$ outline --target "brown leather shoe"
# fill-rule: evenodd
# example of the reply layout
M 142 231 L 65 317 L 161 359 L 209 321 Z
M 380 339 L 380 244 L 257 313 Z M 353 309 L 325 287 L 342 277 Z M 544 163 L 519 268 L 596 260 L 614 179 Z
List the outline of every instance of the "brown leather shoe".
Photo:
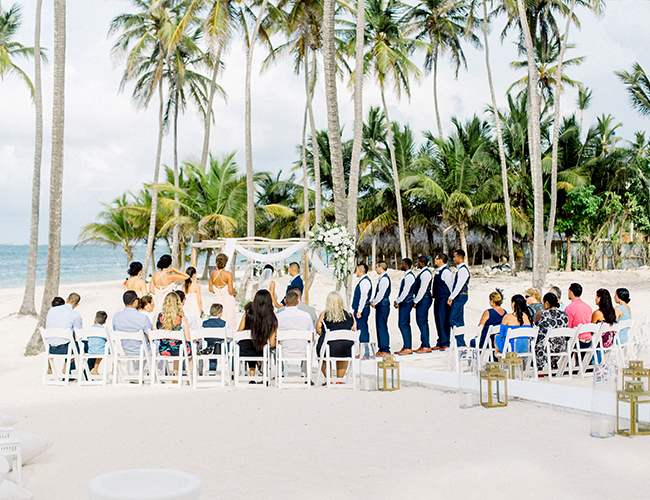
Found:
M 416 353 L 420 354 L 429 353 L 433 351 L 433 349 L 429 347 L 421 347 L 415 351 Z
M 434 346 L 436 347 L 432 348 L 432 351 L 437 351 L 442 349 L 442 347 L 440 346 Z
M 395 352 L 396 355 L 400 355 L 401 356 L 405 355 L 409 355 L 413 353 L 414 351 L 410 349 L 403 348 L 402 350 Z
M 379 351 L 376 353 L 376 357 L 382 357 L 386 355 L 390 355 L 390 353 L 389 352 L 385 352 Z

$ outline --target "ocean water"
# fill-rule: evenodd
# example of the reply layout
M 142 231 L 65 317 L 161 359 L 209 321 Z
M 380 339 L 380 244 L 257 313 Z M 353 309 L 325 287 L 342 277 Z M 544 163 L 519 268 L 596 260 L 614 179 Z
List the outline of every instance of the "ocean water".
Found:
M 72 245 L 62 245 L 61 250 L 61 272 L 60 277 L 61 283 L 95 282 L 126 279 L 128 265 L 125 254 L 120 248 L 114 249 L 103 246 L 81 246 L 76 248 Z M 24 286 L 26 278 L 29 245 L 0 245 L 0 288 L 10 288 Z M 37 285 L 44 285 L 47 261 L 47 245 L 39 245 L 36 277 Z M 143 246 L 135 249 L 134 259 L 142 262 L 147 248 Z M 159 248 L 155 256 L 161 255 L 166 249 Z

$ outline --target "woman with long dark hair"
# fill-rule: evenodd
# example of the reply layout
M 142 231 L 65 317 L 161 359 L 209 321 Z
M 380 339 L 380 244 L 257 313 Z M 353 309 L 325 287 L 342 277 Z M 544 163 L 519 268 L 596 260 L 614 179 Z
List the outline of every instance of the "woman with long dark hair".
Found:
M 521 328 L 532 328 L 532 319 L 529 314 L 529 310 L 527 302 L 524 296 L 517 294 L 512 297 L 511 304 L 513 312 L 505 315 L 502 322 L 499 335 L 495 337 L 495 344 L 497 352 L 503 352 L 506 338 L 508 331 Z M 522 352 L 526 349 L 521 346 L 517 345 L 516 338 L 511 339 L 511 347 L 514 352 Z
M 251 330 L 251 340 L 242 340 L 238 342 L 240 350 L 241 357 L 262 357 L 264 347 L 268 344 L 272 347 L 276 347 L 276 335 L 278 326 L 278 322 L 274 312 L 274 308 L 270 293 L 265 290 L 258 290 L 249 309 L 246 310 L 239 326 L 239 331 L 246 330 Z M 255 373 L 255 363 L 249 363 L 249 370 L 252 377 Z
M 628 289 L 624 288 L 618 288 L 615 293 L 614 299 L 617 305 L 615 308 L 616 318 L 617 316 L 617 322 L 621 322 L 631 318 L 631 309 L 629 305 L 630 299 L 630 293 Z M 629 328 L 622 328 L 619 333 L 619 343 L 621 344 L 627 342 L 628 336 Z
M 617 322 L 616 314 L 609 291 L 607 289 L 601 288 L 596 291 L 596 295 L 595 302 L 598 307 L 592 314 L 592 323 L 600 323 L 604 322 L 611 325 Z M 614 340 L 614 331 L 609 331 L 602 334 L 602 346 L 606 348 L 611 346 Z
M 199 322 L 201 318 L 202 308 L 201 288 L 197 281 L 198 276 L 195 268 L 191 266 L 186 269 L 186 273 L 189 277 L 185 281 L 182 287 L 186 297 L 184 308 L 192 313 Z

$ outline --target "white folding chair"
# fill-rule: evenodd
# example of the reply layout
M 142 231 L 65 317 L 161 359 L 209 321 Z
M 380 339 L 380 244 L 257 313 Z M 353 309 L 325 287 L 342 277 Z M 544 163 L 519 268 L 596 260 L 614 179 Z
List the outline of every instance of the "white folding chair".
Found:
M 457 326 L 452 328 L 451 333 L 451 348 L 448 352 L 446 370 L 450 370 L 451 363 L 454 362 L 456 372 L 461 373 L 461 361 L 472 359 L 472 356 L 477 356 L 476 360 L 480 354 L 479 341 L 483 326 L 478 325 L 476 326 Z M 463 335 L 466 346 L 458 346 L 456 338 L 461 335 Z M 475 340 L 476 347 L 469 347 L 471 340 Z
M 192 375 L 192 385 L 195 390 L 198 387 L 213 387 L 218 386 L 223 387 L 230 382 L 230 375 L 228 349 L 228 340 L 232 337 L 232 333 L 228 327 L 221 328 L 203 328 L 196 330 L 191 330 L 191 346 L 193 362 Z M 220 354 L 198 354 L 204 347 L 206 338 L 222 340 L 221 344 L 215 344 L 215 346 L 220 345 Z M 215 370 L 210 369 L 210 362 L 215 362 L 217 365 Z
M 42 383 L 45 385 L 62 385 L 67 386 L 71 378 L 77 378 L 80 371 L 79 353 L 75 341 L 72 329 L 56 328 L 40 328 L 40 333 L 46 349 L 46 353 Z M 67 349 L 65 354 L 56 354 L 50 353 L 49 345 L 47 341 L 48 338 L 56 338 L 66 340 L 60 344 L 67 344 Z M 71 370 L 71 363 L 76 360 L 76 370 Z M 58 361 L 63 361 L 62 365 L 58 365 Z
M 317 380 L 316 385 L 320 384 L 321 377 L 323 376 L 321 368 L 325 363 L 326 388 L 347 388 L 356 389 L 357 373 L 356 374 L 357 367 L 354 361 L 358 351 L 359 337 L 359 331 L 347 330 L 339 330 L 329 331 L 325 328 L 324 337 L 318 364 L 317 369 Z M 353 344 L 350 357 L 332 357 L 329 343 L 334 341 L 351 341 Z M 336 362 L 348 362 L 346 372 L 342 378 L 338 377 Z M 332 369 L 336 373 L 336 377 L 332 377 Z
M 579 371 L 582 379 L 586 375 L 588 366 L 590 366 L 594 356 L 593 341 L 593 336 L 599 332 L 600 328 L 600 324 L 586 323 L 578 326 L 578 333 L 576 341 L 574 344 L 573 348 L 572 357 L 574 354 L 577 358 Z M 592 335 L 589 346 L 583 348 L 581 345 L 580 335 L 584 333 L 591 333 Z
M 146 370 L 153 371 L 153 366 L 151 363 L 151 351 L 143 331 L 127 332 L 116 330 L 112 330 L 109 335 L 111 343 L 113 366 L 113 386 L 130 385 L 137 382 L 138 386 L 142 386 L 145 378 Z M 127 354 L 123 348 L 122 341 L 135 341 L 139 342 L 138 354 Z
M 74 333 L 79 343 L 79 360 L 81 371 L 78 380 L 78 385 L 99 385 L 106 386 L 108 377 L 111 370 L 110 349 L 110 344 L 108 328 L 104 325 L 102 328 L 94 327 L 85 328 Z M 99 354 L 90 354 L 84 352 L 83 341 L 88 341 L 90 337 L 96 337 L 104 339 L 105 343 L 103 352 Z M 100 375 L 93 375 L 88 365 L 88 359 L 99 359 L 104 362 L 99 364 L 102 371 Z
M 535 347 L 538 331 L 537 327 L 533 327 L 529 328 L 511 328 L 507 331 L 503 349 L 503 354 L 510 352 L 517 352 L 519 358 L 523 358 L 524 364 L 523 374 L 537 381 L 538 375 L 535 351 Z M 525 350 L 520 350 L 523 343 Z M 513 349 L 513 342 L 515 345 L 515 349 Z M 532 378 L 530 373 L 532 368 Z
M 551 380 L 554 373 L 556 378 L 563 376 L 566 370 L 570 379 L 572 378 L 572 372 L 571 353 L 573 349 L 573 343 L 576 341 L 578 328 L 550 328 L 546 334 L 543 345 L 546 356 L 546 371 L 548 375 L 548 379 Z M 564 350 L 557 352 L 551 351 L 551 340 L 557 338 L 566 338 L 566 345 Z M 557 369 L 552 368 L 552 358 L 556 358 Z
M 612 357 L 613 357 L 617 367 L 622 367 L 622 356 L 619 345 L 616 341 L 620 329 L 624 327 L 622 323 L 609 324 L 604 322 L 599 324 L 601 329 L 592 337 L 592 346 L 597 363 L 601 363 L 605 361 L 610 361 Z M 613 338 L 610 337 L 610 343 L 606 347 L 603 338 L 607 333 L 611 333 Z
M 483 345 L 480 349 L 479 360 L 479 368 L 483 367 L 486 362 L 492 362 L 496 361 L 495 350 L 494 344 L 492 339 L 500 333 L 500 325 L 490 325 Z
M 243 340 L 251 340 L 251 333 L 249 329 L 237 332 L 233 332 L 233 358 L 234 384 L 237 388 L 241 381 L 247 383 L 254 382 L 254 387 L 260 382 L 263 387 L 269 386 L 270 372 L 270 348 L 268 343 L 264 346 L 262 357 L 245 357 L 240 355 L 240 349 L 239 342 Z M 254 363 L 257 368 L 257 362 L 261 362 L 261 375 L 250 375 L 248 370 L 247 363 Z
M 191 383 L 191 378 L 192 370 L 190 366 L 190 357 L 187 353 L 187 344 L 183 330 L 176 331 L 159 329 L 160 330 L 152 330 L 149 334 L 150 342 L 165 340 L 180 341 L 178 348 L 178 355 L 164 356 L 160 354 L 159 348 L 152 347 L 151 363 L 151 387 L 166 385 L 170 386 L 172 382 L 176 382 L 180 388 L 185 378 Z M 175 364 L 177 363 L 178 373 L 174 374 Z M 162 367 L 158 366 L 159 362 L 162 362 Z M 170 382 L 170 384 L 163 384 L 166 382 Z
M 278 330 L 276 334 L 277 344 L 276 350 L 277 372 L 277 384 L 279 388 L 286 387 L 288 382 L 291 387 L 308 388 L 311 386 L 312 374 L 312 351 L 314 332 L 309 330 L 290 329 L 292 330 Z M 305 342 L 304 351 L 300 353 L 287 352 L 283 345 L 283 341 L 296 341 Z M 287 364 L 291 363 L 306 364 L 306 377 L 303 376 L 302 369 L 300 375 L 296 377 L 289 377 Z

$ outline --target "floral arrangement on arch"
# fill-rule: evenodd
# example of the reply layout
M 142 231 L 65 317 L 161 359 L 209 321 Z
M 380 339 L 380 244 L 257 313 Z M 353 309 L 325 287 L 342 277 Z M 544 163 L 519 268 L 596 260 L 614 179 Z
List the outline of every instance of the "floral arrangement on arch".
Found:
M 332 224 L 327 223 L 323 224 L 317 224 L 308 235 L 310 239 L 310 247 L 316 250 L 321 249 L 325 250 L 334 259 L 334 275 L 340 283 L 344 283 L 351 272 L 349 261 L 355 256 L 356 250 L 356 245 L 355 238 L 349 234 L 346 228 L 337 223 Z

